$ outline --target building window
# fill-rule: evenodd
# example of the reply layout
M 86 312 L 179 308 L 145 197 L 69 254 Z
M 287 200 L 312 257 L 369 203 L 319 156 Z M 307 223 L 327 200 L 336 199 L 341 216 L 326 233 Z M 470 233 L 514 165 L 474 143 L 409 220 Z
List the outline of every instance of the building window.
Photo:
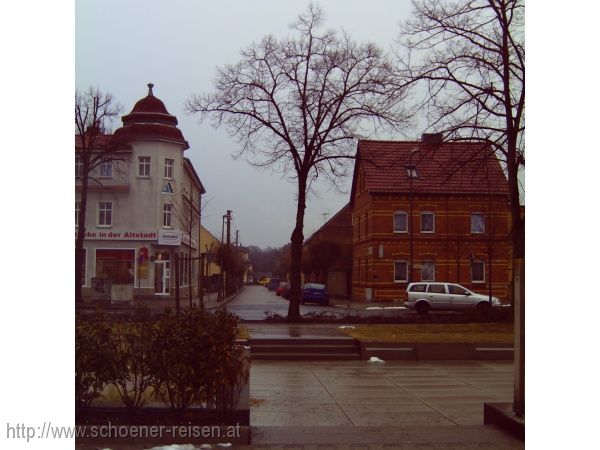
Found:
M 151 165 L 151 158 L 149 157 L 144 156 L 142 157 L 138 157 L 138 176 L 143 177 L 150 177 L 151 171 L 150 173 Z
M 98 226 L 107 227 L 112 226 L 112 202 L 98 202 Z
M 421 280 L 424 281 L 434 281 L 435 279 L 435 263 L 432 261 L 424 261 L 421 267 Z
M 173 178 L 173 172 L 174 160 L 172 159 L 167 158 L 165 159 L 164 170 L 164 178 L 171 179 Z
M 474 234 L 483 234 L 485 231 L 485 217 L 483 213 L 472 213 L 471 216 L 471 233 Z
M 485 263 L 482 261 L 473 261 L 471 265 L 471 278 L 473 283 L 485 283 Z
M 170 182 L 166 182 L 162 190 L 162 193 L 167 194 L 171 194 L 173 193 L 173 189 Z
M 407 177 L 415 179 L 418 178 L 418 175 L 416 166 L 412 165 L 407 165 L 406 168 Z
M 173 205 L 171 204 L 164 204 L 163 207 L 163 227 L 167 228 L 171 228 L 172 226 L 172 213 Z
M 394 233 L 405 233 L 408 231 L 407 214 L 406 212 L 402 211 L 398 211 L 394 212 Z
M 75 177 L 77 178 L 81 178 L 83 175 L 83 163 L 81 157 L 78 155 L 76 155 L 75 162 Z
M 188 286 L 190 279 L 189 275 L 190 261 L 190 255 L 186 253 L 182 253 L 179 260 L 179 269 L 180 271 L 179 276 L 180 282 L 180 286 Z
M 81 202 L 77 201 L 75 203 L 75 225 L 78 226 L 79 224 L 79 218 L 81 207 Z
M 134 284 L 135 255 L 135 250 L 131 249 L 96 249 L 96 277 L 109 279 L 114 284 Z
M 405 261 L 395 261 L 394 264 L 394 282 L 407 282 L 408 280 L 408 263 Z
M 109 161 L 103 161 L 100 163 L 99 170 L 100 174 L 98 175 L 103 178 L 112 178 L 112 170 L 113 168 L 112 161 L 108 160 Z
M 435 231 L 435 216 L 433 212 L 422 212 L 421 215 L 421 232 L 424 233 L 434 233 Z

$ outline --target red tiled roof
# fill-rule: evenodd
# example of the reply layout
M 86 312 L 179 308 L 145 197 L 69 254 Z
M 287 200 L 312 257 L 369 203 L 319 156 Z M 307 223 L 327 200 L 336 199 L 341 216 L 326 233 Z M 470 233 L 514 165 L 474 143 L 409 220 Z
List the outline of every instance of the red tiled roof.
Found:
M 94 148 L 103 148 L 108 146 L 110 142 L 113 135 L 111 134 L 97 134 L 94 139 Z M 77 148 L 81 147 L 82 143 L 81 135 L 77 134 L 75 136 L 75 147 Z
M 364 171 L 366 187 L 370 192 L 389 193 L 409 192 L 411 183 L 405 166 L 414 165 L 418 176 L 412 180 L 412 192 L 417 193 L 479 193 L 508 194 L 509 190 L 506 177 L 498 161 L 490 152 L 490 147 L 480 142 L 447 142 L 437 145 L 425 144 L 419 141 L 381 141 L 361 140 L 358 144 L 357 159 L 353 184 L 353 195 L 357 176 L 357 167 Z

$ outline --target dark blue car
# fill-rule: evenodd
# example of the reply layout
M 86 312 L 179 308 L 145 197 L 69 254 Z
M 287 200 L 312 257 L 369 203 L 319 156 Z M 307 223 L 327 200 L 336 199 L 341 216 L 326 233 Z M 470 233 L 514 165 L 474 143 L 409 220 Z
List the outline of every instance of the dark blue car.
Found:
M 318 303 L 328 307 L 329 304 L 329 294 L 325 285 L 321 284 L 313 283 L 306 283 L 302 291 L 301 303 L 303 304 L 307 302 Z

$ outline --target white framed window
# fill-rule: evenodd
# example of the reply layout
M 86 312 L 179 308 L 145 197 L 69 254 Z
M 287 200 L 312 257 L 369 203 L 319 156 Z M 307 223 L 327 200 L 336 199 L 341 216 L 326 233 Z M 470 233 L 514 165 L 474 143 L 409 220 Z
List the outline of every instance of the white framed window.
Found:
M 170 182 L 166 182 L 164 185 L 162 190 L 161 193 L 166 194 L 173 194 L 173 190 L 172 186 Z
M 166 228 L 171 228 L 172 226 L 172 215 L 173 205 L 171 204 L 165 203 L 163 206 L 163 227 Z
M 485 263 L 482 261 L 473 261 L 471 264 L 471 277 L 472 283 L 485 283 Z
M 102 161 L 99 166 L 99 176 L 103 178 L 112 178 L 113 168 L 113 166 L 112 161 L 108 160 L 109 161 Z
M 422 265 L 421 266 L 421 281 L 435 281 L 435 262 L 433 261 L 423 261 Z
M 142 156 L 138 157 L 138 176 L 141 177 L 150 177 L 151 173 L 151 157 L 145 156 Z
M 432 212 L 422 212 L 421 215 L 421 233 L 434 233 L 435 231 L 435 214 Z
M 81 207 L 81 202 L 77 201 L 75 203 L 75 225 L 78 226 L 79 224 L 79 218 Z
M 412 165 L 407 165 L 406 168 L 407 177 L 415 179 L 418 178 L 418 175 L 416 166 Z
M 168 179 L 172 179 L 173 177 L 173 171 L 174 161 L 173 159 L 165 158 L 164 163 L 164 178 Z
M 113 221 L 112 206 L 112 202 L 99 201 L 98 204 L 98 218 L 97 222 L 99 227 L 108 227 L 112 226 Z
M 180 286 L 187 286 L 190 284 L 189 281 L 190 255 L 187 253 L 181 253 L 179 261 L 179 267 L 180 271 L 179 276 L 180 282 Z
M 404 211 L 395 211 L 394 214 L 393 225 L 393 229 L 394 233 L 408 233 L 408 228 L 407 213 Z
M 80 156 L 76 154 L 75 161 L 75 177 L 80 179 L 83 175 L 83 162 Z
M 408 265 L 407 261 L 394 261 L 394 282 L 398 283 L 403 282 L 408 282 Z
M 485 231 L 485 215 L 482 213 L 472 213 L 471 216 L 471 233 L 474 234 L 483 234 Z

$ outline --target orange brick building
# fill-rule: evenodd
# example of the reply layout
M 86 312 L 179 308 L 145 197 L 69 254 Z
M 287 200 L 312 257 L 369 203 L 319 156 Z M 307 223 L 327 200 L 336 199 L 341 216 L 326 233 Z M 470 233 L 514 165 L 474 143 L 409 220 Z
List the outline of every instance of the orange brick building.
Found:
M 353 247 L 352 299 L 359 301 L 396 301 L 405 299 L 407 284 L 412 281 L 433 280 L 459 283 L 476 292 L 485 294 L 490 291 L 505 303 L 510 303 L 512 260 L 512 252 L 509 234 L 510 220 L 507 180 L 497 159 L 490 156 L 490 147 L 474 142 L 442 142 L 442 135 L 423 135 L 423 141 L 359 141 L 352 185 L 350 204 L 352 209 Z

